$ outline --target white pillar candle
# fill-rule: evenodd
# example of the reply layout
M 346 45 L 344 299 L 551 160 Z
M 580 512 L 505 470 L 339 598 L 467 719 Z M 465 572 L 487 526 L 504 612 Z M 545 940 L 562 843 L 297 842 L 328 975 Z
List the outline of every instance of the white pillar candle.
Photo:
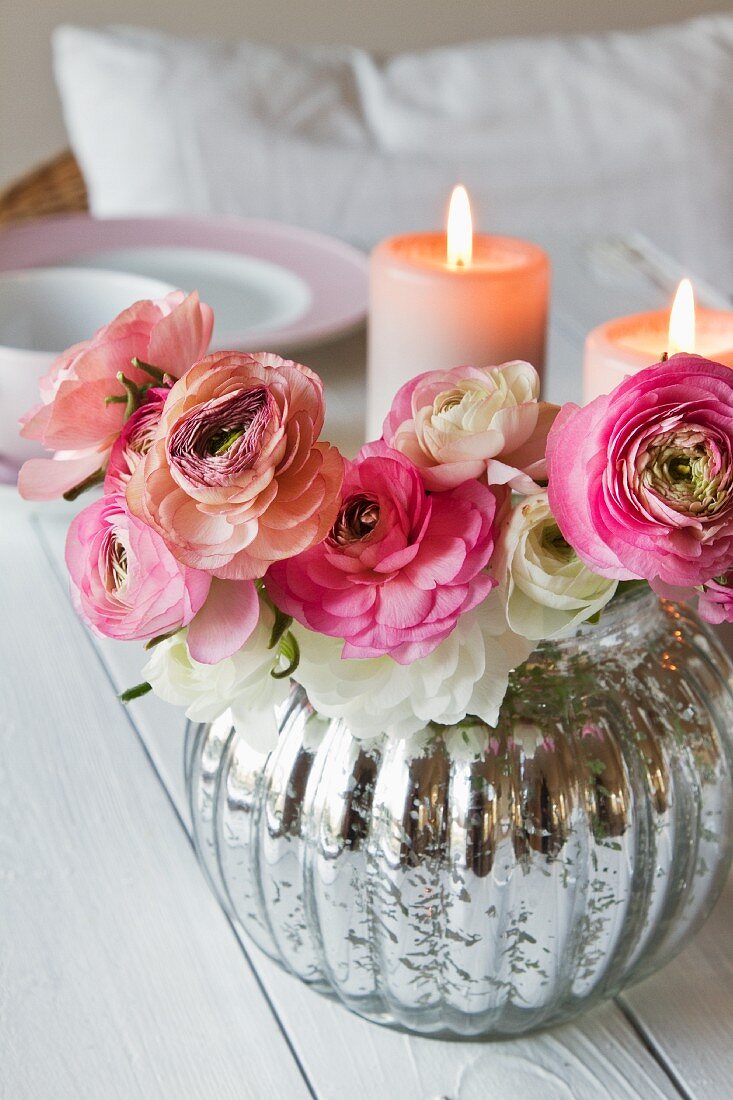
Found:
M 467 197 L 456 188 L 449 218 L 450 242 L 448 233 L 424 233 L 389 238 L 378 245 L 371 256 L 367 407 L 367 439 L 381 436 L 382 423 L 396 391 L 408 380 L 422 372 L 462 365 L 489 366 L 516 359 L 529 360 L 541 373 L 544 365 L 550 273 L 548 255 L 536 245 L 512 238 L 472 233 Z
M 583 372 L 583 399 L 585 404 L 603 394 L 607 394 L 626 377 L 660 361 L 665 353 L 672 354 L 678 351 L 694 352 L 708 359 L 733 367 L 733 312 L 695 307 L 689 280 L 682 280 L 672 309 L 641 313 L 611 320 L 591 331 L 585 341 Z

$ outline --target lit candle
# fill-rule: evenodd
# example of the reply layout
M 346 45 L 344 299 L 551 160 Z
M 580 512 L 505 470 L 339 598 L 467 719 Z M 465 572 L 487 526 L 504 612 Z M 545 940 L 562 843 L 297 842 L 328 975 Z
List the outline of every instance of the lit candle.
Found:
M 660 361 L 665 353 L 694 352 L 704 357 L 733 367 L 733 312 L 695 307 L 692 284 L 685 278 L 678 288 L 671 311 L 663 310 L 638 314 L 611 320 L 593 330 L 586 338 L 583 371 L 583 398 L 586 403 L 600 395 L 608 393 L 627 376 Z
M 549 262 L 546 253 L 534 244 L 507 237 L 473 233 L 469 200 L 464 187 L 455 187 L 450 204 L 447 233 L 425 233 L 389 238 L 378 245 L 371 256 L 367 413 L 367 438 L 380 437 L 383 419 L 398 388 L 419 373 L 467 364 L 486 367 L 519 358 L 531 362 L 541 373 L 544 363 L 549 289 Z

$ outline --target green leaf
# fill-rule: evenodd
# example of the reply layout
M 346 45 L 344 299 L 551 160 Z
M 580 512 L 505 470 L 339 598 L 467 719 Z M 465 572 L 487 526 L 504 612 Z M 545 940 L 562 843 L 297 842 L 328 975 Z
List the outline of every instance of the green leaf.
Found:
M 154 637 L 146 642 L 145 647 L 144 645 L 145 650 L 150 650 L 159 644 L 163 641 L 175 636 L 179 631 L 179 629 L 173 630 L 167 633 L 164 633 Z
M 647 582 L 643 580 L 630 580 L 626 581 L 620 581 L 614 594 L 614 599 L 623 594 L 630 591 L 633 591 L 647 584 Z
M 285 669 L 279 670 L 271 669 L 271 676 L 277 680 L 289 678 L 298 666 L 300 658 L 300 654 L 298 642 L 292 633 L 288 630 L 283 636 L 280 642 L 280 654 L 289 662 Z
M 118 697 L 123 703 L 127 703 L 135 699 L 145 695 L 152 691 L 152 685 L 148 682 L 142 682 L 120 693 Z

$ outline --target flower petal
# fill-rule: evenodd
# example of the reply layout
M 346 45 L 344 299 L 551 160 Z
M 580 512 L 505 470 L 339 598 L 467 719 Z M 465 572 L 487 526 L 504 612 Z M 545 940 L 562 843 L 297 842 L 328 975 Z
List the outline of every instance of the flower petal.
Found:
M 81 457 L 70 459 L 51 459 L 37 458 L 26 461 L 19 472 L 18 487 L 19 493 L 24 499 L 43 501 L 56 499 L 75 487 L 98 470 L 104 462 L 104 456 L 96 452 L 91 452 Z
M 188 627 L 188 649 L 192 658 L 202 664 L 212 665 L 234 654 L 248 639 L 257 625 L 259 614 L 259 600 L 256 588 L 252 581 L 227 581 L 214 578 L 205 603 Z

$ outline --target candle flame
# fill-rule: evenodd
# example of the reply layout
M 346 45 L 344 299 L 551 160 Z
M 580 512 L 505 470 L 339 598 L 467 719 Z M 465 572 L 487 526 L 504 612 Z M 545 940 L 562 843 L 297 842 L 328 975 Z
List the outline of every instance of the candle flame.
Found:
M 680 352 L 691 353 L 695 351 L 695 306 L 693 288 L 689 279 L 685 278 L 680 282 L 670 314 L 668 338 L 668 349 L 670 355 Z
M 447 227 L 447 263 L 453 267 L 462 267 L 471 264 L 473 245 L 473 231 L 470 204 L 467 192 L 463 185 L 456 185 L 453 190 L 450 202 Z

